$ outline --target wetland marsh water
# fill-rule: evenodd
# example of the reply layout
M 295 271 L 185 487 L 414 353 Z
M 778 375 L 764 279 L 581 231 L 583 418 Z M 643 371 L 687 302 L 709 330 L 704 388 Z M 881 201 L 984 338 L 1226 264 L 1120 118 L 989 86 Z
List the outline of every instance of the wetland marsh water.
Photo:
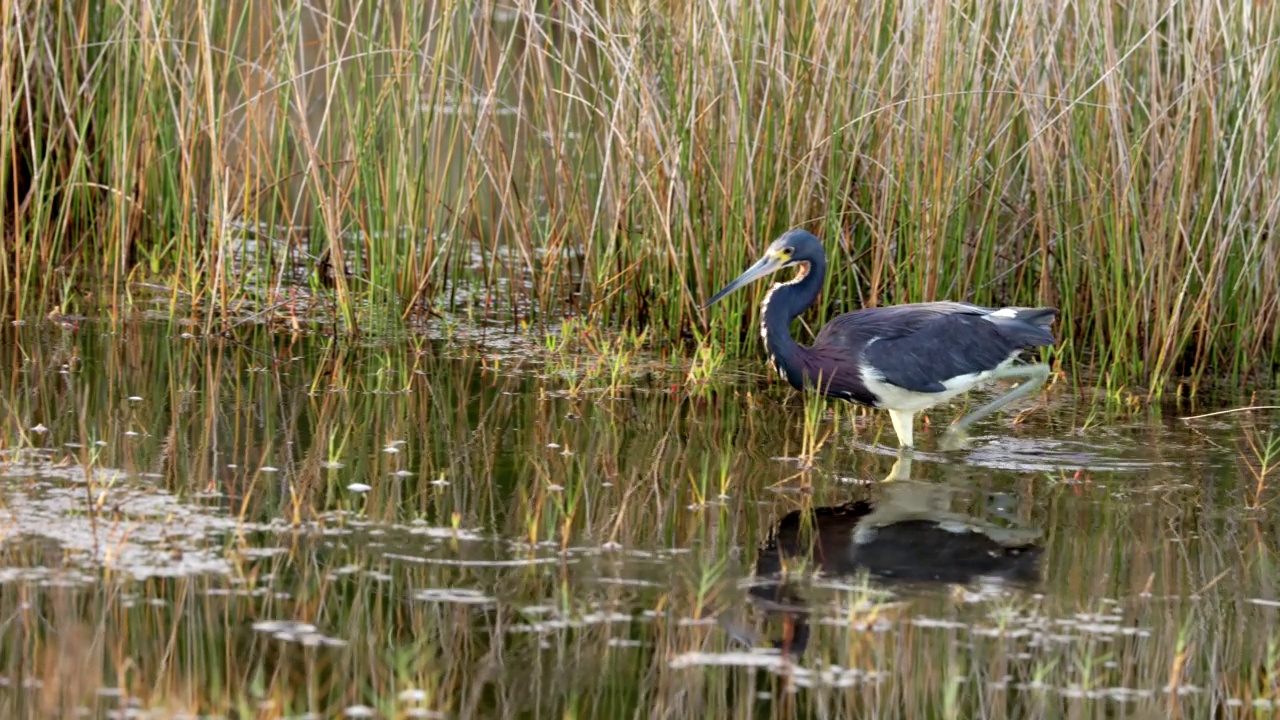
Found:
M 885 717 L 1272 717 L 1280 705 L 1280 539 L 1274 475 L 1258 479 L 1262 449 L 1280 433 L 1276 413 L 1233 413 L 1187 423 L 1177 417 L 1237 403 L 1115 411 L 1061 381 L 1015 426 L 1009 413 L 979 423 L 972 450 L 944 455 L 928 453 L 937 429 L 917 431 L 924 448 L 905 483 L 880 484 L 895 456 L 864 448 L 893 442 L 886 418 L 839 408 L 806 424 L 804 400 L 760 375 L 719 371 L 710 383 L 689 384 L 681 364 L 659 359 L 593 370 L 601 360 L 549 351 L 536 341 L 500 333 L 467 346 L 435 340 L 357 343 L 239 328 L 234 338 L 193 337 L 167 324 L 42 325 L 0 329 L 3 376 L 0 453 L 0 715 L 7 717 Z M 994 564 L 967 583 L 929 581 L 965 562 L 890 533 L 893 521 L 923 517 L 989 526 L 1017 556 L 988 553 Z M 850 537 L 875 529 L 886 555 L 850 559 Z M 868 581 L 857 569 L 878 562 L 894 579 Z M 753 574 L 786 566 L 788 583 Z M 815 526 L 825 535 L 810 554 Z

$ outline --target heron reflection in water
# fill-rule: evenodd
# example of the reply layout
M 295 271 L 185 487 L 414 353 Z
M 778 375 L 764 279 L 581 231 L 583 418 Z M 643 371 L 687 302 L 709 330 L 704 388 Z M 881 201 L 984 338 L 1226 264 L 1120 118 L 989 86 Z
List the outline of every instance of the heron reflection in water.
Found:
M 792 656 L 802 655 L 809 640 L 809 609 L 799 589 L 803 580 L 814 577 L 855 579 L 864 576 L 883 587 L 907 592 L 945 585 L 969 585 L 982 580 L 1028 590 L 1041 580 L 1042 547 L 1035 542 L 1041 531 L 1005 516 L 1003 524 L 949 510 L 954 487 L 907 480 L 877 486 L 883 497 L 875 500 L 859 500 L 837 506 L 792 511 L 781 519 L 757 557 L 749 593 L 752 603 L 769 615 L 782 617 L 782 638 L 770 644 Z M 763 644 L 753 631 L 744 628 L 722 612 L 719 624 L 734 638 L 753 647 Z

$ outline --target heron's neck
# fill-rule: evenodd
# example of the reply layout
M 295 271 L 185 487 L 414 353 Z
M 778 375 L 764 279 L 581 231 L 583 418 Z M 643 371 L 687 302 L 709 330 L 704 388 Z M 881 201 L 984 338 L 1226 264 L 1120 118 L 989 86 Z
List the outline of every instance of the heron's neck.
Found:
M 791 336 L 789 324 L 814 302 L 820 291 L 825 271 L 825 262 L 821 258 L 806 265 L 801 265 L 799 274 L 791 280 L 774 285 L 765 296 L 761 309 L 761 332 L 770 360 L 789 383 L 798 388 L 803 386 L 803 357 L 809 350 L 798 344 Z

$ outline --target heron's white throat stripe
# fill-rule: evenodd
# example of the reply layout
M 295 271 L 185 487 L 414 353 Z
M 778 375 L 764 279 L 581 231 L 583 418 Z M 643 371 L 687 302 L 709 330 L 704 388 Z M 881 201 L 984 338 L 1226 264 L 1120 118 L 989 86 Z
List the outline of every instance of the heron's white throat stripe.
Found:
M 793 278 L 785 282 L 775 283 L 766 294 L 763 299 L 761 304 L 760 325 L 760 332 L 762 340 L 767 341 L 767 325 L 765 321 L 769 304 L 772 298 L 774 293 L 783 287 L 793 285 L 798 283 L 805 279 L 810 270 L 810 264 L 807 262 L 802 262 L 797 265 L 798 272 Z
M 783 368 L 779 363 L 776 355 L 772 353 L 769 353 L 768 358 L 768 362 L 770 367 L 778 376 L 782 380 L 786 381 L 788 378 Z

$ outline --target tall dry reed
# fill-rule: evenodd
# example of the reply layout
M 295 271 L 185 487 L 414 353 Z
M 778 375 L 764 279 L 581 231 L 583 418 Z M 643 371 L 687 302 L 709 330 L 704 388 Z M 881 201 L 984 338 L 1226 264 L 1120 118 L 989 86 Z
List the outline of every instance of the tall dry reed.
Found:
M 1213 377 L 1273 379 L 1280 356 L 1280 244 L 1274 242 L 1279 193 L 1280 11 L 1270 4 L 1153 0 L 1013 4 L 775 0 L 758 3 L 631 3 L 438 2 L 389 7 L 360 0 L 270 8 L 249 2 L 61 3 L 7 0 L 0 15 L 0 286 L 0 314 L 26 319 L 49 311 L 130 310 L 139 282 L 164 285 L 174 314 L 194 314 L 210 329 L 305 294 L 320 313 L 355 331 L 482 301 L 516 309 L 522 321 L 575 313 L 595 323 L 648 329 L 651 342 L 695 335 L 739 353 L 757 343 L 746 293 L 705 317 L 696 307 L 782 229 L 801 224 L 824 236 L 836 270 L 809 327 L 857 305 L 949 298 L 988 303 L 1051 303 L 1063 308 L 1063 358 L 1092 365 L 1109 384 L 1198 385 Z

